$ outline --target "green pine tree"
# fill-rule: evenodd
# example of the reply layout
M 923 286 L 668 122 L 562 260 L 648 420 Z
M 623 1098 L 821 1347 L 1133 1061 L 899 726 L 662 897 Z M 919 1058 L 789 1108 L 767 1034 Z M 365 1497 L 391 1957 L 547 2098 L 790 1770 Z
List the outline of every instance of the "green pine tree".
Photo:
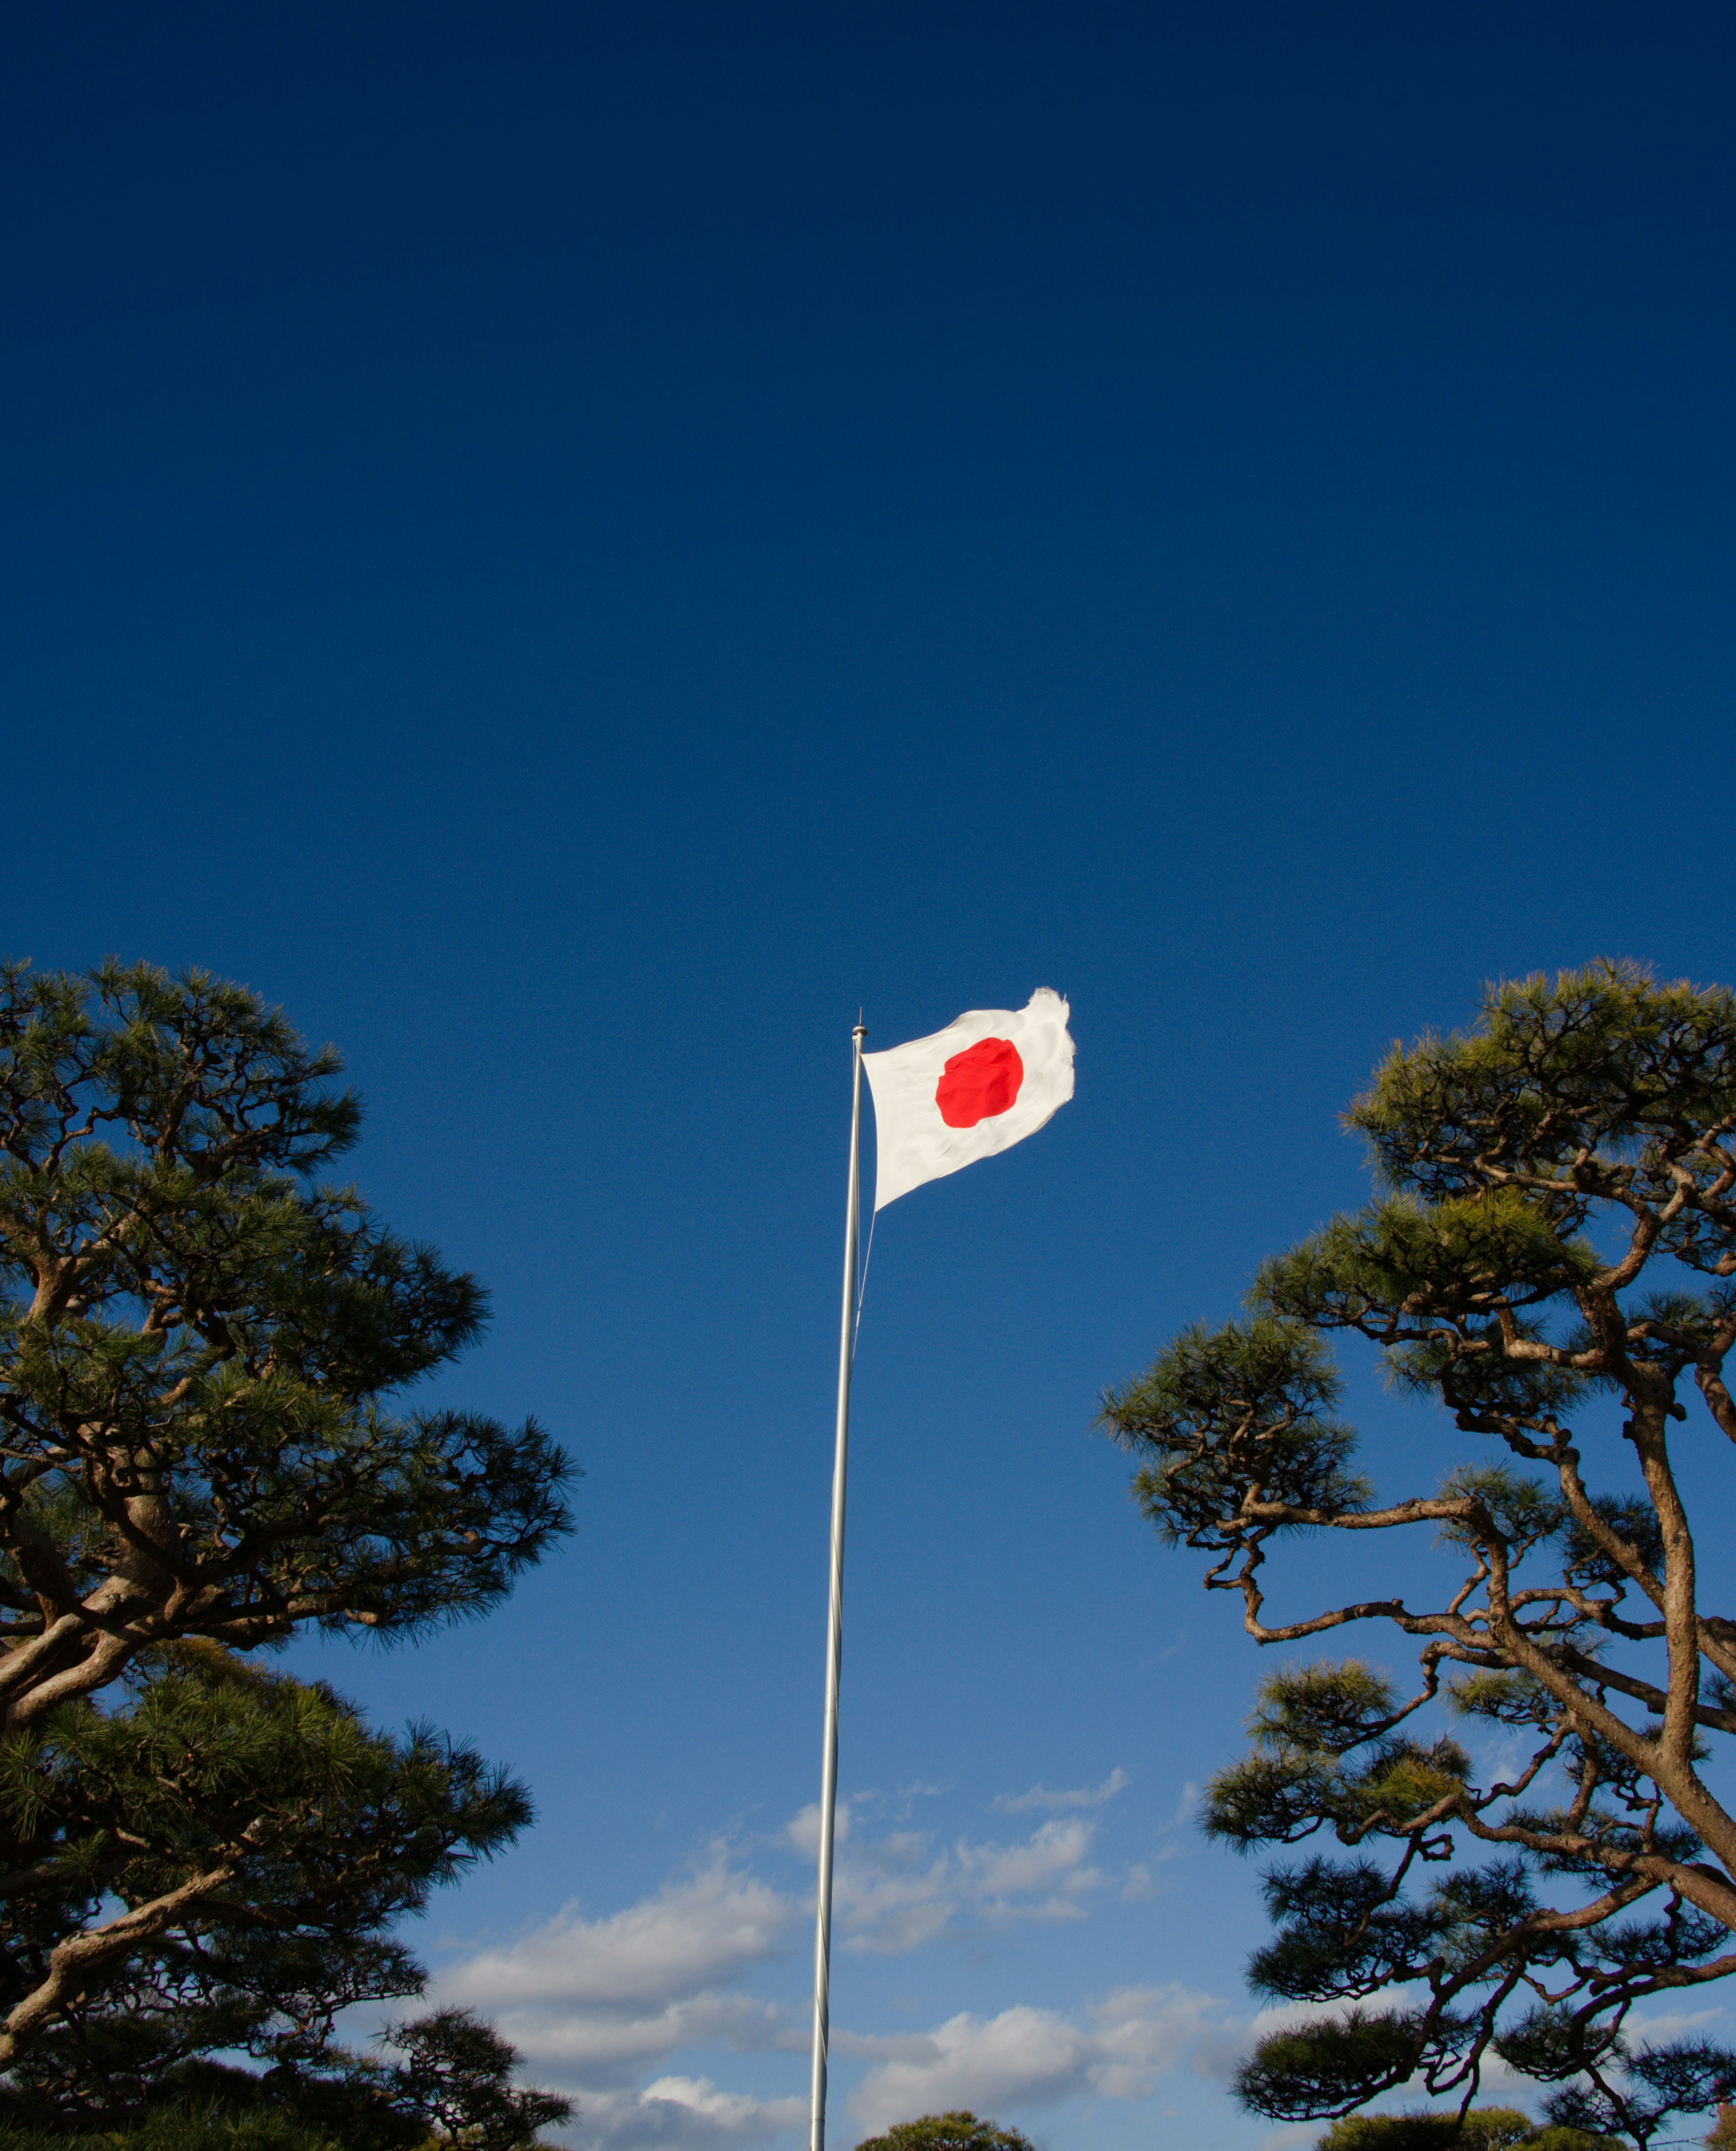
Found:
M 210 2052 L 250 2050 L 285 2098 L 297 2083 L 411 2113 L 417 2046 L 396 2076 L 333 2045 L 332 2020 L 349 2003 L 416 1993 L 423 1974 L 390 1931 L 434 1886 L 509 1842 L 529 1814 L 522 1788 L 428 1728 L 386 1738 L 330 1690 L 275 1675 L 246 1657 L 309 1625 L 398 1637 L 489 1608 L 568 1527 L 566 1460 L 537 1425 L 406 1405 L 405 1393 L 478 1334 L 486 1303 L 476 1281 L 391 1232 L 328 1169 L 356 1141 L 361 1112 L 331 1053 L 311 1053 L 255 995 L 205 977 L 109 965 L 84 978 L 0 966 L 0 2064 L 18 2113 L 136 2116 Z
M 1736 1420 L 1724 1369 L 1736 1334 L 1736 997 L 1607 964 L 1490 990 L 1471 1031 L 1394 1049 L 1347 1118 L 1369 1143 L 1377 1199 L 1266 1264 L 1253 1288 L 1250 1319 L 1176 1337 L 1148 1373 L 1106 1398 L 1103 1423 L 1141 1459 L 1135 1493 L 1164 1538 L 1208 1553 L 1207 1588 L 1237 1593 L 1258 1642 L 1295 1644 L 1372 1623 L 1417 1640 L 1421 1676 L 1409 1693 L 1361 1659 L 1291 1664 L 1261 1687 L 1251 1753 L 1212 1782 L 1205 1827 L 1238 1849 L 1337 1840 L 1273 1865 L 1264 1886 L 1276 1932 L 1251 1966 L 1255 1989 L 1276 2001 L 1338 2004 L 1332 2013 L 1268 2037 L 1242 2072 L 1240 2093 L 1253 2110 L 1286 2121 L 1344 2113 L 1407 2082 L 1471 2100 L 1486 2055 L 1547 2086 L 1545 2111 L 1562 2128 L 1648 2143 L 1671 2113 L 1705 2111 L 1736 2087 L 1736 2055 L 1702 2039 L 1643 2046 L 1623 2029 L 1636 2002 L 1693 1995 L 1736 1969 L 1736 1823 L 1704 1765 L 1736 1729 L 1736 1619 L 1704 1601 L 1688 1505 L 1714 1488 Z M 1344 1332 L 1374 1343 L 1393 1383 L 1496 1450 L 1470 1462 L 1426 1423 L 1412 1437 L 1423 1477 L 1384 1495 L 1359 1471 L 1327 1340 Z M 1271 1619 L 1264 1564 L 1279 1541 L 1321 1531 L 1342 1535 L 1343 1600 Z M 1421 1531 L 1455 1563 L 1438 1593 L 1430 1564 L 1412 1562 L 1403 1595 L 1357 1580 L 1369 1535 Z M 1500 1731 L 1520 1758 L 1507 1774 L 1483 1784 L 1441 1709 L 1464 1725 Z
M 893 2126 L 881 2135 L 863 2140 L 856 2151 L 1033 2151 L 1029 2140 L 1020 2133 L 962 2110 L 928 2116 Z
M 1349 2115 L 1337 2121 L 1318 2138 L 1314 2151 L 1621 2151 L 1616 2140 L 1554 2125 L 1536 2126 L 1526 2113 L 1512 2108 L 1471 2108 L 1463 2113 L 1434 2112 Z

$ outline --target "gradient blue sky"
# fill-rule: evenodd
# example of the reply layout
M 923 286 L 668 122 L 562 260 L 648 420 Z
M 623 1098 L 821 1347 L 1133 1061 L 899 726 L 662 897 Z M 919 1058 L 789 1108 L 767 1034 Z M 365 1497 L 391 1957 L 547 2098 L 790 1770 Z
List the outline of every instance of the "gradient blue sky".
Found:
M 372 1111 L 357 1175 L 385 1212 L 492 1284 L 496 1323 L 443 1394 L 550 1424 L 582 1462 L 578 1536 L 493 1619 L 399 1655 L 299 1651 L 387 1720 L 430 1714 L 529 1778 L 539 1825 L 425 1923 L 428 1954 L 582 2100 L 575 2143 L 660 2150 L 786 2144 L 805 2083 L 805 1807 L 817 1792 L 825 1526 L 851 1021 L 883 1046 L 1050 984 L 1072 998 L 1079 1095 L 1039 1138 L 890 1209 L 876 1246 L 859 1364 L 842 1773 L 852 1817 L 837 1968 L 836 2135 L 957 2098 L 1086 2151 L 1263 2143 L 1223 2085 L 1251 2013 L 1239 1968 L 1260 1927 L 1254 1874 L 1192 1833 L 1190 1789 L 1234 1753 L 1258 1654 L 1126 1503 L 1124 1460 L 1089 1432 L 1097 1397 L 1185 1320 L 1226 1315 L 1259 1256 L 1360 1195 L 1361 1162 L 1334 1119 L 1392 1036 L 1466 1019 L 1480 979 L 1615 952 L 1730 979 L 1733 14 L 1716 6 L 976 7 L 80 4 L 3 24 L 5 946 L 53 966 L 119 952 L 244 979 L 344 1053 Z M 1433 1475 L 1455 1439 L 1357 1377 L 1382 1476 Z

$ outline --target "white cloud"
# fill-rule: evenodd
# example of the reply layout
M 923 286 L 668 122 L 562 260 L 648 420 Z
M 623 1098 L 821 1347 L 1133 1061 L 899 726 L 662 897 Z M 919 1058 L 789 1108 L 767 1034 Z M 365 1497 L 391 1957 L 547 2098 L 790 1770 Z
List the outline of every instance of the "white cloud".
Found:
M 1193 1819 L 1195 1804 L 1198 1797 L 1198 1786 L 1190 1779 L 1183 1785 L 1177 1809 L 1169 1819 L 1159 1827 L 1166 1832 L 1172 1830 Z
M 541 2002 L 620 2004 L 663 2002 L 693 1992 L 780 1952 L 801 1912 L 797 1900 L 732 1866 L 726 1854 L 717 1850 L 706 1866 L 620 1912 L 586 1922 L 574 1905 L 509 1946 L 483 1950 L 449 1974 L 443 1983 L 493 2006 Z
M 534 2069 L 557 2074 L 564 2083 L 617 2083 L 686 2048 L 725 2046 L 741 2052 L 807 2044 L 807 2033 L 794 2027 L 779 2007 L 739 1994 L 712 1992 L 639 2014 L 580 2006 L 556 2004 L 488 2011 Z
M 473 2007 L 493 2019 L 523 2054 L 528 2077 L 574 2093 L 579 2107 L 569 2140 L 596 2151 L 715 2151 L 776 2143 L 802 2127 L 807 2101 L 721 2088 L 710 2075 L 681 2073 L 712 2052 L 807 2053 L 808 2012 L 744 1992 L 747 1974 L 799 1948 L 812 1918 L 812 1887 L 784 1891 L 753 1874 L 731 1848 L 718 1845 L 701 1865 L 620 1911 L 589 1920 L 574 1904 L 509 1943 L 491 1945 L 447 1967 L 436 1981 L 438 2001 Z M 1125 1990 L 1071 2014 L 1021 2007 L 987 2019 L 959 2015 L 931 2033 L 865 2040 L 835 2027 L 834 2048 L 873 2064 L 850 2108 L 872 2126 L 951 2103 L 1049 2104 L 1084 2091 L 1134 2098 L 1215 2020 L 1217 2004 L 1176 1987 Z M 946 1931 L 963 1935 L 1018 1922 L 1078 1919 L 1110 1879 L 1090 1858 L 1097 1819 L 1079 1811 L 1051 1814 L 1008 1843 L 959 1837 L 949 1844 L 910 1827 L 866 1830 L 876 1795 L 841 1805 L 836 1900 L 841 1944 L 888 1956 L 919 1948 Z M 806 1809 L 780 1835 L 784 1847 L 811 1854 L 818 1817 Z M 1050 1804 L 1101 1804 L 1126 1782 L 1120 1772 L 1085 1795 L 1045 1795 Z M 1141 1870 L 1127 1878 L 1136 1895 L 1147 1885 Z
M 807 2119 L 807 2100 L 800 2095 L 770 2100 L 719 2090 L 709 2078 L 667 2075 L 636 2091 L 586 2096 L 567 2133 L 568 2141 L 580 2147 L 608 2147 L 608 2151 L 711 2151 L 736 2144 L 757 2144 L 801 2128 Z
M 1096 1787 L 1051 1790 L 1039 1783 L 1017 1796 L 999 1795 L 992 1804 L 996 1811 L 1015 1813 L 1040 1809 L 1081 1809 L 1103 1805 L 1126 1788 L 1131 1780 L 1120 1766 L 1116 1766 L 1102 1783 Z
M 916 1799 L 938 1797 L 949 1789 L 940 1783 L 917 1779 L 908 1785 L 898 1788 L 898 1812 L 900 1819 L 908 1819 Z
M 1634 2048 L 1642 2050 L 1671 2042 L 1700 2030 L 1724 2014 L 1722 2007 L 1714 2005 L 1697 2010 L 1662 2011 L 1628 2018 L 1625 2029 Z
M 1096 1825 L 1082 1818 L 1054 1818 L 1040 1825 L 1027 1839 L 1012 1845 L 974 1844 L 964 1838 L 936 1851 L 928 1834 L 903 1830 L 873 1841 L 858 1842 L 839 1857 L 834 1890 L 847 1947 L 885 1956 L 903 1953 L 933 1940 L 950 1926 L 965 1923 L 1002 1926 L 1020 1921 L 1082 1918 L 1086 1898 L 1104 1882 L 1102 1871 L 1086 1862 Z
M 555 2076 L 564 2085 L 613 2086 L 685 2047 L 710 2044 L 759 2049 L 789 2042 L 792 2035 L 777 2006 L 720 1989 L 752 1966 L 782 1953 L 807 1920 L 805 1905 L 734 1866 L 718 1851 L 706 1866 L 616 1914 L 588 1922 L 574 1906 L 509 1945 L 486 1949 L 443 1971 L 438 1982 L 440 2001 L 471 2005 L 493 2017 L 535 2070 Z
M 752 2051 L 804 2045 L 806 2027 L 777 2006 L 731 1990 L 748 1969 L 787 1953 L 806 1930 L 812 1900 L 781 1890 L 742 1869 L 720 1847 L 704 1866 L 616 1914 L 589 1921 L 573 1906 L 509 1944 L 488 1947 L 446 1969 L 438 1981 L 441 2000 L 473 2007 L 495 2019 L 534 2069 L 569 2085 L 615 2088 L 685 2049 L 714 2045 Z M 848 1805 L 841 1808 L 836 1894 L 839 1938 L 852 1949 L 891 1956 L 919 1948 L 947 1930 L 1084 1917 L 1085 1902 L 1106 1879 L 1087 1859 L 1095 1825 L 1081 1816 L 1052 1817 L 1011 1845 L 959 1840 L 937 1850 L 926 1833 L 902 1830 L 871 1840 L 850 1832 Z M 802 1847 L 814 1817 L 807 1809 L 787 1826 L 784 1841 Z
M 1053 1819 L 1041 1825 L 1025 1843 L 1010 1847 L 972 1846 L 961 1840 L 955 1850 L 959 1866 L 975 1895 L 989 1903 L 1000 1904 L 1018 1896 L 1042 1893 L 1059 1886 L 1071 1892 L 1096 1885 L 1097 1872 L 1081 1868 L 1093 1832 L 1093 1825 L 1080 1820 Z
M 848 1948 L 888 1956 L 904 1953 L 934 1940 L 953 1918 L 961 1900 L 956 1871 L 949 1854 L 931 1855 L 927 1835 L 907 1830 L 859 1847 L 841 1858 L 835 1875 L 834 1900 Z
M 820 1830 L 820 1804 L 817 1802 L 804 1806 L 786 1826 L 782 1836 L 786 1847 L 812 1860 L 817 1858 Z M 862 1794 L 838 1800 L 834 1818 L 834 1845 L 840 1848 L 851 1835 L 853 1805 L 873 1799 L 873 1794 Z
M 1118 1989 L 1072 2015 L 1020 2005 L 986 2019 L 964 2012 L 930 2032 L 881 2040 L 840 2037 L 840 2049 L 878 2061 L 849 2098 L 848 2113 L 868 2133 L 915 2114 L 962 2107 L 984 2112 L 1055 2104 L 1086 2092 L 1121 2100 L 1146 2097 L 1157 2077 L 1182 2062 L 1221 2006 L 1207 1996 L 1174 1986 Z

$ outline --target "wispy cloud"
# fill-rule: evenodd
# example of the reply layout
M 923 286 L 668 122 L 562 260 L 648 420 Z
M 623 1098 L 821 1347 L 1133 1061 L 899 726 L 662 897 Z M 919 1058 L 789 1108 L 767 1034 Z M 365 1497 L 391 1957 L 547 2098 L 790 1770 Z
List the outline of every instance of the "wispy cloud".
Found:
M 798 2095 L 769 2100 L 719 2089 L 709 2078 L 666 2074 L 639 2090 L 587 2094 L 568 2133 L 569 2142 L 582 2147 L 607 2147 L 607 2151 L 713 2151 L 735 2145 L 758 2145 L 794 2133 L 807 2118 L 807 2099 Z
M 820 1828 L 820 1806 L 817 1802 L 806 1805 L 785 1825 L 781 1839 L 786 1848 L 811 1860 L 817 1856 Z M 873 1794 L 859 1794 L 839 1799 L 837 1804 L 834 1819 L 834 1845 L 841 1848 L 852 1833 L 853 1809 L 877 1798 Z
M 1060 1810 L 1088 1809 L 1103 1805 L 1126 1788 L 1131 1779 L 1118 1765 L 1099 1786 L 1053 1791 L 1039 1783 L 1019 1795 L 998 1795 L 992 1804 L 996 1811 L 1010 1814 L 1040 1809 Z
M 1146 2097 L 1158 2077 L 1186 2059 L 1197 2037 L 1213 2023 L 1222 2006 L 1212 1997 L 1172 1985 L 1118 1989 L 1071 2014 L 1020 2005 L 987 2019 L 967 2013 L 954 2016 L 930 2032 L 883 2039 L 839 2037 L 840 2050 L 878 2061 L 847 2102 L 851 2118 L 870 2131 L 911 2115 L 963 2107 L 986 2112 L 1056 2104 L 1086 2091 L 1120 2100 Z
M 440 1999 L 474 2006 L 494 2017 L 534 2069 L 590 2088 L 624 2085 L 641 2070 L 688 2047 L 724 2045 L 739 2049 L 776 2047 L 794 2037 L 777 2007 L 727 1989 L 749 1968 L 783 1953 L 806 1920 L 805 1905 L 736 1866 L 718 1850 L 706 1865 L 619 1913 L 590 1921 L 572 1906 L 509 1945 L 486 1949 L 446 1970 L 438 1981 Z
M 1696 2010 L 1664 2010 L 1642 2016 L 1636 2014 L 1629 2017 L 1624 2028 L 1634 2047 L 1642 2050 L 1670 2042 L 1701 2029 L 1725 2014 L 1721 2006 L 1714 2005 Z
M 574 1904 L 509 1943 L 491 1945 L 448 1966 L 437 1980 L 438 1999 L 477 2007 L 520 2049 L 530 2077 L 574 2093 L 580 2104 L 569 2140 L 597 2151 L 716 2151 L 777 2143 L 799 2128 L 807 2110 L 802 2097 L 767 2098 L 725 2088 L 694 2069 L 717 2052 L 806 2053 L 808 2012 L 746 1992 L 749 1974 L 799 1948 L 812 1918 L 812 1889 L 782 1890 L 751 1870 L 740 1848 L 718 1844 L 698 1865 L 625 1910 L 590 1919 Z M 944 2104 L 1050 2104 L 1086 2090 L 1115 2098 L 1138 2098 L 1183 2049 L 1219 2036 L 1220 2006 L 1180 1987 L 1123 1989 L 1070 2014 L 1022 2006 L 989 2018 L 958 2015 L 930 2032 L 868 2039 L 835 2028 L 834 2047 L 873 2064 L 849 2110 L 867 2128 Z M 1126 1782 L 1119 1770 L 1101 1787 L 1044 1799 L 1076 1811 L 1053 1813 L 1003 1842 L 869 1824 L 887 1805 L 866 1794 L 841 1806 L 835 1902 L 841 1945 L 888 1956 L 1016 1922 L 1082 1919 L 1094 1895 L 1114 1883 L 1137 1896 L 1150 1885 L 1145 1870 L 1111 1878 L 1091 1857 L 1098 1819 L 1077 1809 L 1103 1804 Z M 818 1823 L 812 1809 L 793 1818 L 777 1840 L 787 1850 L 811 1854 Z
M 619 1913 L 589 1922 L 572 1906 L 511 1946 L 483 1951 L 468 1961 L 462 1976 L 502 2003 L 552 2001 L 621 2007 L 690 1992 L 779 1952 L 799 1911 L 794 1900 L 732 1865 L 726 1850 L 716 1847 L 705 1866 Z
M 1193 1819 L 1199 1791 L 1198 1786 L 1191 1780 L 1184 1783 L 1176 1810 L 1171 1817 L 1160 1826 L 1161 1830 L 1167 1832 L 1177 1829 Z
M 1086 1819 L 1055 1817 L 1038 1825 L 1027 1838 L 1006 1845 L 960 1838 L 949 1845 L 939 1845 L 933 1833 L 903 1829 L 869 1839 L 860 1827 L 859 1814 L 876 1796 L 859 1795 L 838 1805 L 835 1899 L 841 1938 L 850 1950 L 888 1956 L 914 1950 L 963 1925 L 1005 1926 L 1019 1921 L 1081 1918 L 1087 1899 L 1105 1880 L 1101 1870 L 1086 1863 L 1096 1825 Z M 818 1810 L 809 1805 L 788 1823 L 782 1836 L 787 1847 L 812 1858 L 817 1845 Z
M 799 2043 L 802 2035 L 777 2007 L 736 1991 L 742 1975 L 792 1947 L 810 1916 L 810 1896 L 782 1891 L 743 1868 L 726 1849 L 716 1848 L 705 1865 L 622 1911 L 590 1921 L 574 1906 L 508 1944 L 488 1947 L 446 1970 L 439 1981 L 442 1998 L 486 2010 L 536 2066 L 612 2084 L 685 2048 L 716 2043 L 747 2050 Z M 1086 1817 L 1053 1817 L 1010 1844 L 960 1839 L 939 1846 L 929 1834 L 902 1829 L 873 1839 L 853 1828 L 850 1804 L 840 1806 L 835 1902 L 840 1940 L 852 1950 L 891 1956 L 917 1949 L 948 1931 L 1079 1918 L 1106 1877 L 1088 1858 L 1095 1826 Z M 816 1818 L 807 1809 L 787 1826 L 782 1839 L 792 1850 L 811 1850 Z
M 929 1834 L 906 1830 L 853 1845 L 839 1859 L 835 1890 L 847 1946 L 855 1951 L 892 1956 L 919 1947 L 949 1929 L 968 1925 L 1003 1926 L 1025 1921 L 1074 1920 L 1085 1916 L 1085 1901 L 1105 1880 L 1101 1870 L 1086 1863 L 1095 1825 L 1085 1819 L 1055 1818 L 1040 1825 L 1028 1838 L 1010 1845 L 974 1843 L 964 1837 L 937 1850 Z

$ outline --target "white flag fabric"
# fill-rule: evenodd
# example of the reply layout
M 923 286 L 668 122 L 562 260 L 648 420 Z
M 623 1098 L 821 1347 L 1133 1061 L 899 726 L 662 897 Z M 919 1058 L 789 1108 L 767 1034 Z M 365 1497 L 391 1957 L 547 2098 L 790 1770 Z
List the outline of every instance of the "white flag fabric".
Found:
M 1039 988 L 1024 1010 L 970 1010 L 936 1034 L 888 1050 L 863 1055 L 873 1100 L 877 1149 L 876 1211 L 920 1184 L 1005 1149 L 1040 1129 L 1074 1092 L 1074 1044 L 1067 1030 L 1069 1004 L 1050 989 Z

